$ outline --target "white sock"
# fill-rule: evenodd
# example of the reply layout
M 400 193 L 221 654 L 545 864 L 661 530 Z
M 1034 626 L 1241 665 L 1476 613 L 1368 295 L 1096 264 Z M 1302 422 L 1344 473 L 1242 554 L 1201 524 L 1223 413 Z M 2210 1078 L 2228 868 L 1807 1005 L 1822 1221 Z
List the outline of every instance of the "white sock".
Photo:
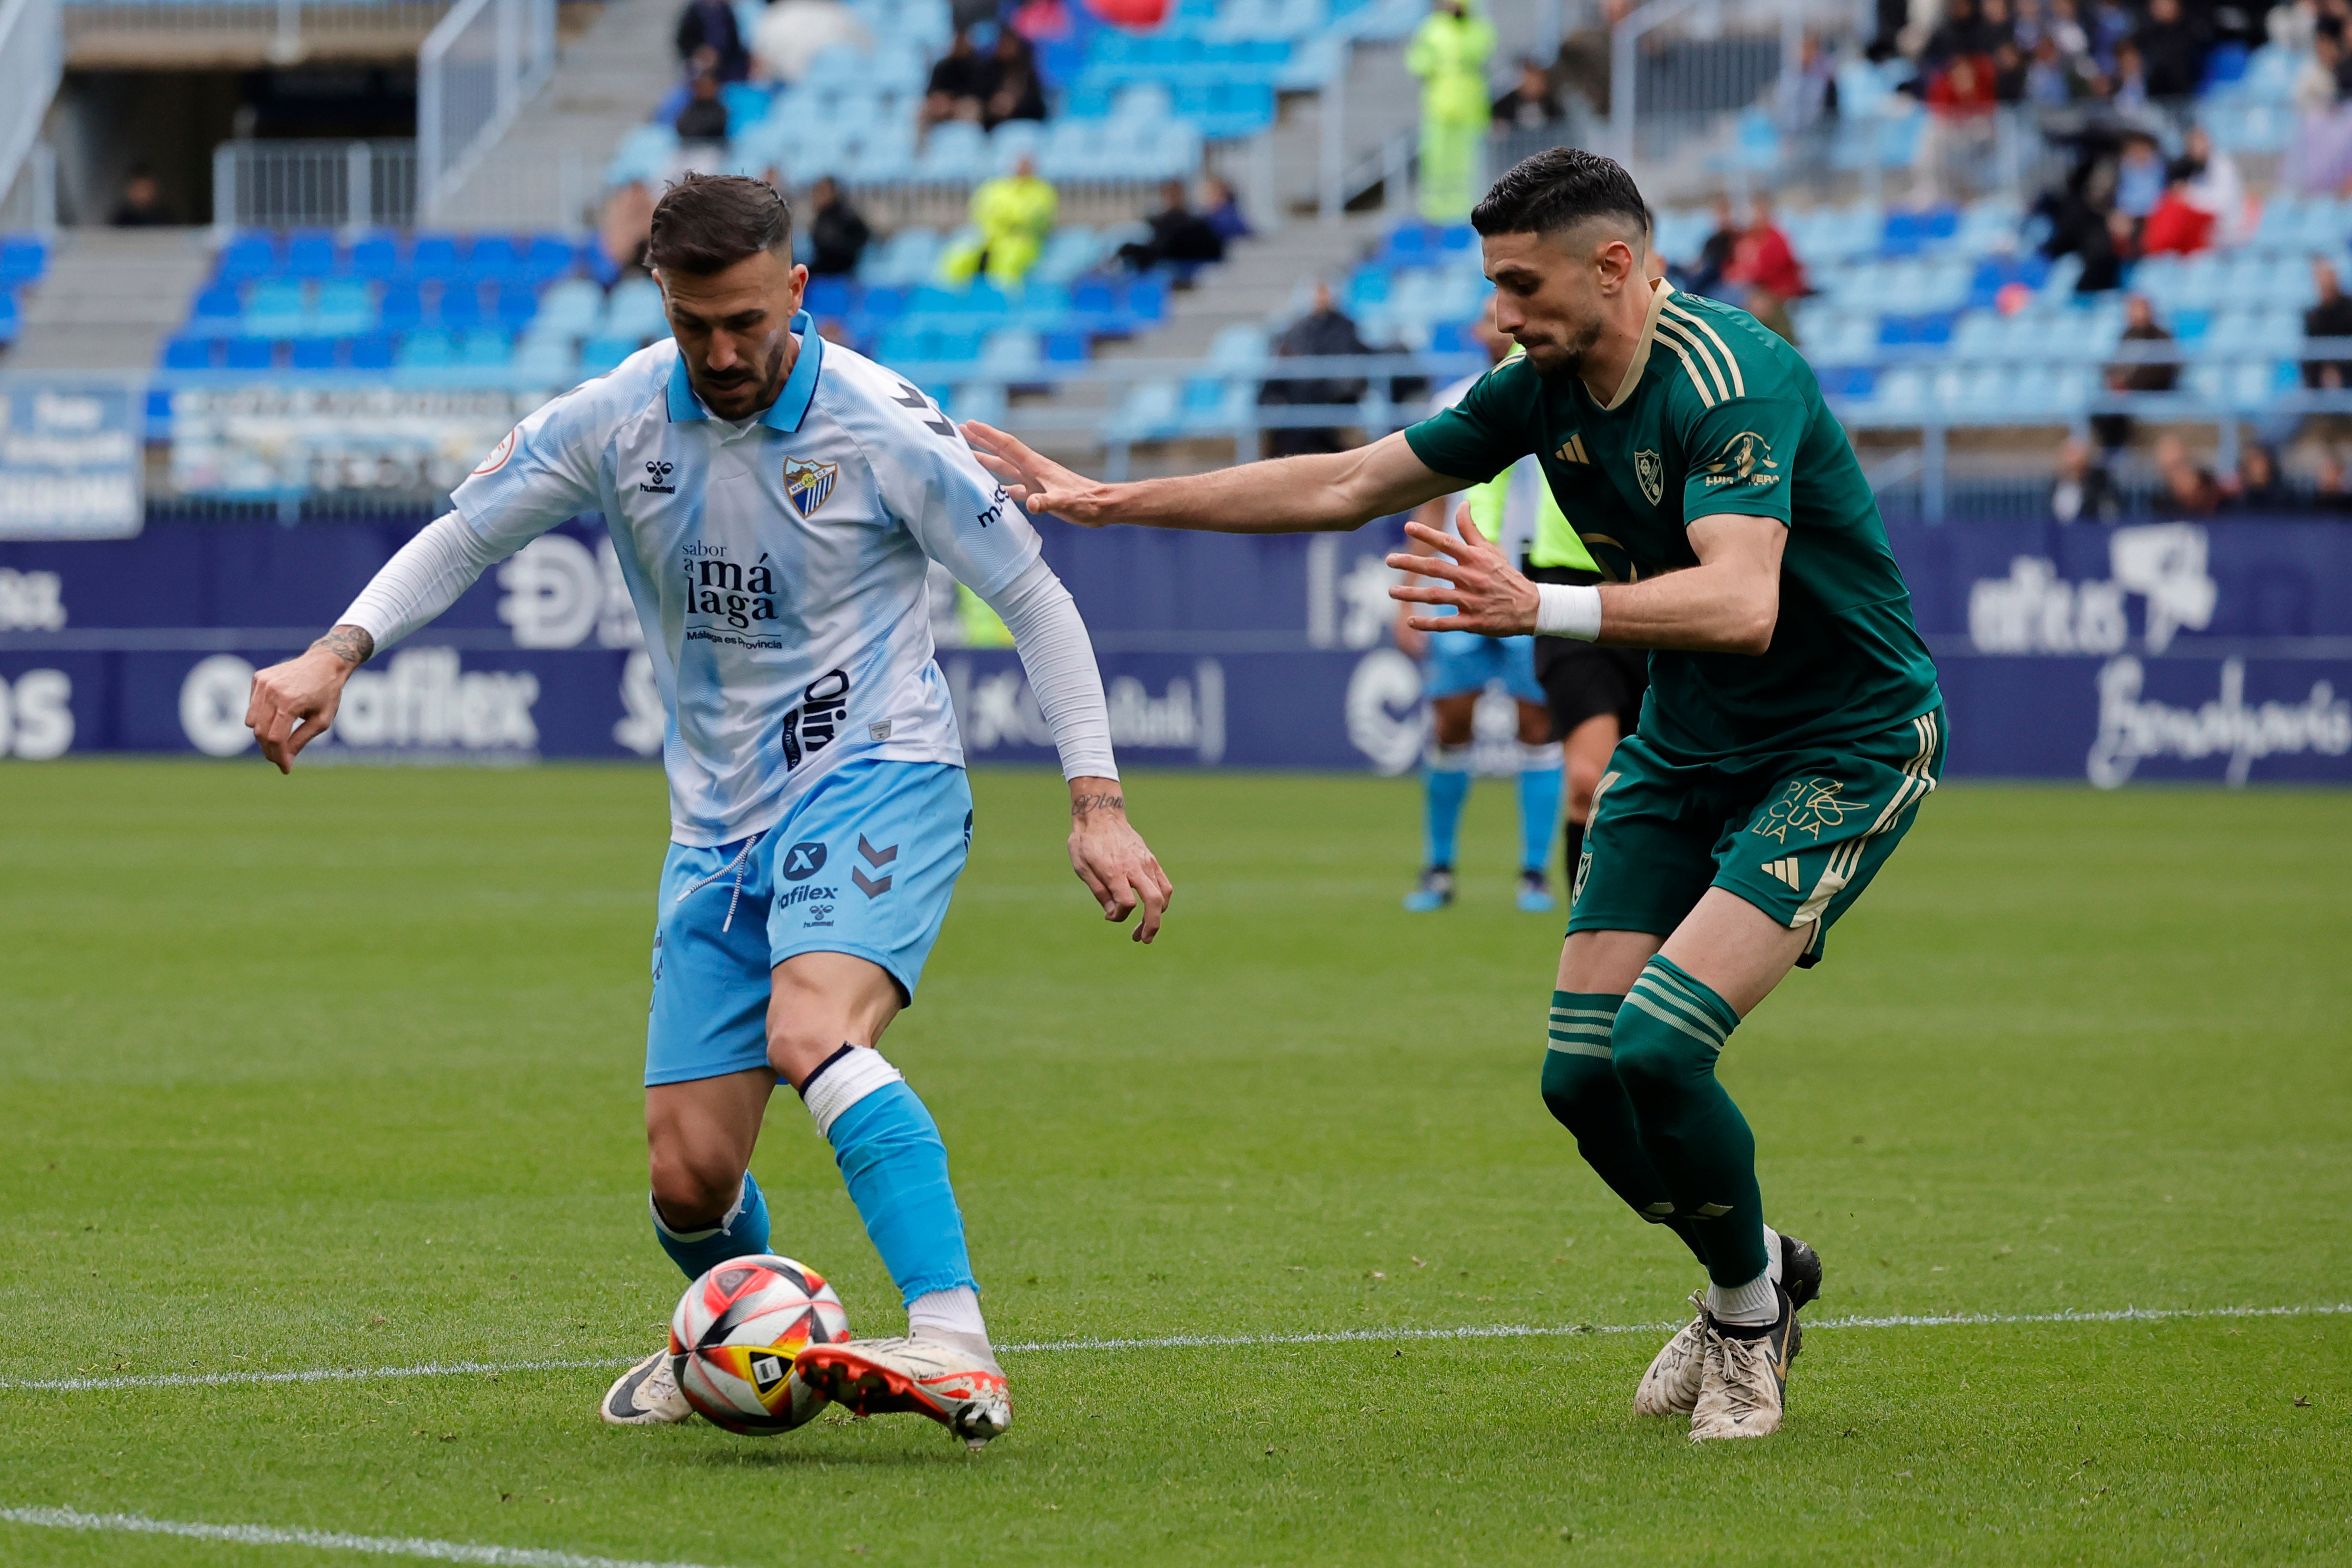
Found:
M 967 1286 L 943 1291 L 934 1291 L 917 1297 L 908 1307 L 909 1338 L 946 1344 L 983 1360 L 993 1370 L 997 1365 L 974 1288 Z
M 1706 1295 L 1706 1309 L 1717 1322 L 1742 1326 L 1766 1326 L 1777 1321 L 1779 1313 L 1778 1291 L 1783 1270 L 1779 1235 L 1767 1226 L 1763 1232 L 1768 1260 L 1766 1271 L 1746 1284 L 1728 1288 L 1710 1283 Z

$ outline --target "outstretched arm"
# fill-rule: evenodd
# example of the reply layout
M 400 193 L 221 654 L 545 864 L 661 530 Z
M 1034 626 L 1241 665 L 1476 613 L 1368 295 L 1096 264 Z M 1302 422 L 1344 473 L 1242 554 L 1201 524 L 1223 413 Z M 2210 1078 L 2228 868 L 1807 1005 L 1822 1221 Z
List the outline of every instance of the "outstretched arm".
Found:
M 331 727 L 348 677 L 378 649 L 423 626 L 450 606 L 500 555 L 454 511 L 430 523 L 389 560 L 346 612 L 342 621 L 299 656 L 261 671 L 256 675 L 246 722 L 257 737 L 265 757 L 287 774 L 299 752 Z
M 1429 470 L 1398 432 L 1352 452 L 1276 459 L 1197 475 L 1112 485 L 1089 479 L 1037 454 L 1013 436 L 974 421 L 961 429 L 981 461 L 1026 511 L 1051 513 L 1080 527 L 1097 528 L 1114 524 L 1240 533 L 1345 531 L 1465 487 L 1462 481 Z
M 1771 517 L 1723 513 L 1699 518 L 1686 529 L 1699 565 L 1635 583 L 1581 588 L 1531 583 L 1478 533 L 1465 506 L 1458 517 L 1459 539 L 1416 522 L 1407 526 L 1407 534 L 1451 559 L 1396 553 L 1387 564 L 1438 580 L 1428 585 L 1393 586 L 1391 597 L 1405 602 L 1455 606 L 1456 618 L 1411 617 L 1405 623 L 1422 631 L 1462 630 L 1503 636 L 1542 631 L 1610 644 L 1755 655 L 1769 649 L 1777 622 L 1780 570 L 1788 527 Z M 1554 596 L 1553 610 L 1577 618 L 1557 622 L 1542 615 L 1545 596 Z
M 1119 924 L 1141 908 L 1133 940 L 1149 944 L 1158 935 L 1173 887 L 1148 845 L 1129 821 L 1110 743 L 1106 700 L 1087 629 L 1067 590 L 1041 558 L 987 601 L 1005 622 L 1055 742 L 1070 792 L 1072 824 L 1067 846 L 1073 869 L 1099 904 L 1106 920 Z

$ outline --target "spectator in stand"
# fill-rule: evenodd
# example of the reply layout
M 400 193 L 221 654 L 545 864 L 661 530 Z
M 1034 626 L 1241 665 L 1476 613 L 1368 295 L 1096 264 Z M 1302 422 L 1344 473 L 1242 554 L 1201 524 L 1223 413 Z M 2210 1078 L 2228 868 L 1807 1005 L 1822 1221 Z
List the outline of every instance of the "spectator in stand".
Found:
M 2054 43 L 2062 58 L 2073 65 L 2077 62 L 2088 64 L 2092 47 L 2088 34 L 2080 22 L 2076 0 L 2050 0 L 2047 16 L 2042 25 L 2042 35 Z
M 1118 258 L 1139 275 L 1162 264 L 1177 267 L 1189 277 L 1191 269 L 1224 259 L 1224 240 L 1206 220 L 1191 209 L 1182 180 L 1168 180 L 1161 186 L 1162 208 L 1149 217 L 1150 236 L 1145 240 L 1120 246 Z
M 109 225 L 116 227 L 173 226 L 179 222 L 177 215 L 163 202 L 158 183 L 152 172 L 143 164 L 133 164 L 125 178 L 121 199 L 110 216 Z
M 2225 486 L 2225 505 L 2231 510 L 2248 513 L 2279 513 L 2294 509 L 2297 500 L 2286 487 L 2278 470 L 2275 454 L 2268 445 L 2254 442 L 2242 448 L 2236 471 Z
M 1996 135 L 1993 67 L 1990 53 L 1962 53 L 1947 57 L 1929 77 L 1924 98 L 1929 115 L 1923 157 L 1931 190 L 1939 192 L 1975 183 L 1984 169 Z M 1971 19 L 1969 36 L 1981 34 L 1981 24 Z
M 2116 393 L 2149 393 L 2172 392 L 2177 383 L 2179 369 L 2177 359 L 2144 357 L 2111 363 L 2104 375 L 2107 391 Z M 2126 325 L 2120 337 L 2126 343 L 2163 343 L 2174 341 L 2173 335 L 2156 319 L 2151 303 L 2144 295 L 2128 295 L 2126 304 Z M 2112 451 L 2129 443 L 2133 426 L 2132 415 L 2123 413 L 2094 414 L 2091 424 L 2104 449 Z
M 2135 131 L 2126 133 L 2117 167 L 2114 210 L 2135 221 L 2147 218 L 2161 198 L 2168 181 L 2168 168 L 2154 138 L 2144 131 Z
M 1703 296 L 1718 298 L 1742 233 L 1736 223 L 1729 195 L 1718 193 L 1709 200 L 1715 226 L 1704 243 L 1687 281 L 1688 291 Z
M 956 28 L 948 50 L 931 68 L 922 103 L 919 110 L 919 132 L 928 131 L 931 126 L 952 120 L 978 122 L 982 119 L 989 63 L 981 57 L 971 39 L 969 27 Z
M 2259 218 L 2259 208 L 2249 201 L 2243 179 L 2233 155 L 2215 146 L 2204 125 L 2192 125 L 2184 137 L 2184 160 L 2189 171 L 2187 199 L 2198 208 L 2214 217 L 2213 239 L 2217 245 L 2232 246 L 2251 238 Z
M 2305 118 L 2325 115 L 2333 110 L 2339 97 L 2338 71 L 2343 60 L 2340 29 L 2324 26 L 2315 29 L 2309 53 L 2303 59 L 2291 84 L 2290 98 L 2298 113 Z
M 1013 120 L 1045 121 L 1048 112 L 1042 80 L 1035 67 L 1034 46 L 1017 31 L 1008 27 L 1001 30 L 987 64 L 982 118 L 984 127 L 992 131 L 996 126 Z
M 2165 507 L 2178 517 L 2206 517 L 2220 509 L 2223 494 L 2212 472 L 2190 459 L 2179 439 L 2168 435 L 2158 440 L 2155 451 L 2156 465 L 2164 488 Z
M 1560 123 L 1565 118 L 1565 110 L 1544 68 L 1533 57 L 1523 56 L 1517 61 L 1517 84 L 1491 104 L 1492 121 L 1508 129 L 1532 132 Z
M 1226 243 L 1253 235 L 1254 232 L 1240 206 L 1233 187 L 1222 177 L 1212 175 L 1204 177 L 1202 183 L 1202 215 L 1203 220 Z
M 723 146 L 730 137 L 730 113 L 719 93 L 719 80 L 712 70 L 698 70 L 689 80 L 688 101 L 676 117 L 673 127 L 681 143 L 713 143 Z
M 970 212 L 980 236 L 952 247 L 942 258 L 939 267 L 945 281 L 961 284 L 983 272 L 990 281 L 1006 289 L 1018 287 L 1039 258 L 1058 214 L 1058 195 L 1051 184 L 1036 175 L 1034 157 L 1023 153 L 1012 174 L 982 183 L 972 194 Z
M 2193 97 L 2202 81 L 2206 56 L 2210 45 L 2210 31 L 2202 18 L 2185 14 L 2180 0 L 2147 0 L 2146 19 L 2133 33 L 2133 42 L 2144 65 L 2146 91 L 2149 97 L 2159 99 L 2179 99 Z
M 819 177 L 811 187 L 807 232 L 813 251 L 809 267 L 812 276 L 853 276 L 872 235 L 869 227 L 839 188 L 834 177 L 827 175 Z
M 1370 354 L 1375 351 L 1362 341 L 1354 321 L 1336 307 L 1328 282 L 1318 281 L 1310 308 L 1278 337 L 1273 348 L 1277 358 L 1319 358 Z M 1365 380 L 1328 378 L 1268 381 L 1262 385 L 1257 401 L 1261 407 L 1336 406 L 1357 403 L 1368 389 Z M 1345 451 L 1343 434 L 1339 428 L 1277 428 L 1267 433 L 1268 455 L 1282 456 Z
M 1928 74 L 1937 73 L 1956 58 L 1989 55 L 1998 40 L 1980 16 L 1974 0 L 1948 0 L 1941 17 L 1920 50 L 1920 65 Z
M 2328 259 L 2316 259 L 2311 267 L 2317 301 L 2304 313 L 2303 329 L 2306 340 L 2352 340 L 2352 298 L 2344 295 L 2336 267 Z M 2352 356 L 2308 360 L 2302 364 L 2303 384 L 2314 390 L 2339 391 L 2352 385 Z
M 1995 50 L 1991 57 L 1993 96 L 1996 102 L 2004 105 L 2022 103 L 2026 99 L 2030 63 L 2022 49 L 2013 40 L 2004 40 Z
M 2135 113 L 2146 110 L 2148 100 L 2143 59 L 2137 47 L 2128 38 L 2116 45 L 2113 69 L 2099 93 L 2119 113 Z
M 1769 193 L 1759 188 L 1750 195 L 1751 219 L 1748 227 L 1740 235 L 1724 276 L 1727 280 L 1746 286 L 1745 308 L 1759 320 L 1793 344 L 1795 338 L 1787 306 L 1809 291 L 1805 272 L 1784 232 L 1773 221 Z
M 2039 107 L 2061 107 L 2088 95 L 2088 86 L 2075 68 L 2074 63 L 2063 56 L 2054 36 L 2045 33 L 2037 42 L 2026 68 L 2021 101 Z
M 2059 523 L 2100 522 L 2113 520 L 2120 512 L 2120 500 L 2106 467 L 2097 461 L 2089 444 L 2070 435 L 2061 445 L 2050 506 L 2053 518 Z
M 2076 294 L 2092 294 L 2118 287 L 2130 224 L 2114 212 L 2115 166 L 2110 159 L 2090 159 L 2071 172 L 2063 192 L 2042 202 L 2053 225 L 2043 252 L 2053 260 L 2070 254 L 2080 256 L 2083 267 L 2075 287 Z
M 713 50 L 717 79 L 721 82 L 744 81 L 750 74 L 751 57 L 738 27 L 735 11 L 728 0 L 688 0 L 679 15 L 675 35 L 676 53 L 682 63 L 692 63 L 701 49 Z
M 1612 28 L 1632 11 L 1633 0 L 1602 0 L 1594 21 L 1564 37 L 1549 76 L 1559 92 L 1582 97 L 1595 116 L 1606 120 L 1610 114 L 1610 81 Z M 1908 0 L 1883 0 L 1897 5 L 1906 5 Z
M 2166 254 L 2189 255 L 2211 247 L 2215 223 L 2213 214 L 2196 204 L 2189 189 L 2192 166 L 2187 159 L 2175 162 L 2166 190 L 2145 223 L 2137 247 L 2141 256 Z
M 1406 68 L 1422 81 L 1419 208 L 1425 221 L 1450 225 L 1465 221 L 1485 187 L 1482 155 L 1491 111 L 1485 72 L 1498 40 L 1493 25 L 1472 9 L 1469 0 L 1439 0 L 1413 33 L 1406 55 Z

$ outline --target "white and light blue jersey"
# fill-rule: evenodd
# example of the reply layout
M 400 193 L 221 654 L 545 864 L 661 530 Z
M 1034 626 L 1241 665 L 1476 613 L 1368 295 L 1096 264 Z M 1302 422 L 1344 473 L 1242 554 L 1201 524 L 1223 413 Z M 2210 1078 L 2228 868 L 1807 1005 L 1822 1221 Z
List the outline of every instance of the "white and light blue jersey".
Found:
M 747 424 L 719 420 L 696 398 L 674 340 L 656 343 L 527 417 L 452 496 L 457 514 L 501 555 L 573 516 L 603 512 L 640 619 L 667 716 L 665 751 L 676 843 L 701 848 L 728 843 L 773 826 L 816 779 L 853 756 L 961 765 L 963 758 L 948 688 L 934 662 L 925 578 L 931 559 L 985 598 L 1010 585 L 1041 553 L 1036 532 L 939 409 L 915 387 L 870 360 L 818 338 L 804 313 L 794 319 L 800 357 L 773 406 Z

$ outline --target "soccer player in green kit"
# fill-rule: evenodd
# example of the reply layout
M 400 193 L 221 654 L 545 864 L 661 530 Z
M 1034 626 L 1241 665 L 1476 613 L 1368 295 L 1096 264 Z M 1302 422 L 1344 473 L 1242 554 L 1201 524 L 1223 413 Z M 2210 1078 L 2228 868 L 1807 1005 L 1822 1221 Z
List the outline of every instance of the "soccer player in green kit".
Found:
M 1651 649 L 1651 686 L 1635 732 L 1618 746 L 1595 796 L 1552 1001 L 1542 1094 L 1599 1176 L 1641 1216 L 1673 1229 L 1707 1271 L 1696 1318 L 1657 1354 L 1634 1396 L 1643 1414 L 1691 1413 L 1694 1440 L 1762 1436 L 1780 1427 L 1800 1308 L 1819 1293 L 1822 1265 L 1809 1247 L 1766 1226 L 1750 1129 L 1714 1071 L 1729 1035 L 1791 968 L 1819 962 L 1828 929 L 1872 880 L 1938 779 L 1946 753 L 1942 697 L 1866 480 L 1802 357 L 1741 309 L 1676 292 L 1646 274 L 1648 212 L 1631 177 L 1607 158 L 1558 148 L 1528 159 L 1500 179 L 1474 214 L 1501 326 L 1526 351 L 1490 372 L 1453 408 L 1360 450 L 1114 486 L 1085 479 L 982 425 L 966 431 L 1018 504 L 1077 522 L 1261 532 L 1348 529 L 1484 480 L 1531 453 L 1608 580 L 1597 585 L 1531 583 L 1463 517 L 1458 539 L 1415 523 L 1409 534 L 1447 558 L 1392 556 L 1390 563 L 1439 580 L 1391 590 L 1398 599 L 1454 610 L 1415 625 L 1507 635 L 1531 632 Z

